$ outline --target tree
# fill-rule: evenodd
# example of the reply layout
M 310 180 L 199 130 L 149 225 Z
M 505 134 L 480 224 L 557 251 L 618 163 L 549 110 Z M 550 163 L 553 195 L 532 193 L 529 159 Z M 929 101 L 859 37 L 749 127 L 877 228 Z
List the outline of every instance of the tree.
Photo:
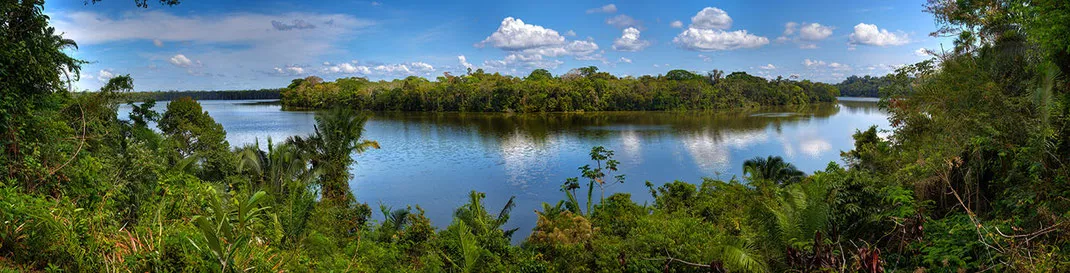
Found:
M 616 171 L 619 162 L 613 159 L 614 152 L 601 146 L 595 146 L 590 152 L 590 156 L 591 160 L 596 162 L 596 166 L 593 168 L 588 164 L 579 168 L 583 177 L 588 180 L 588 188 L 587 195 L 586 212 L 580 208 L 578 199 L 575 191 L 581 188 L 578 177 L 568 178 L 562 186 L 561 191 L 565 192 L 567 199 L 564 204 L 569 210 L 576 214 L 582 215 L 590 213 L 593 205 L 593 190 L 596 185 L 601 191 L 600 203 L 605 202 L 605 193 L 606 189 L 613 185 L 624 183 L 625 175 L 617 175 L 612 177 L 612 181 L 608 180 L 607 176 Z
M 793 165 L 784 161 L 780 156 L 770 156 L 766 158 L 756 157 L 744 162 L 743 167 L 744 174 L 750 175 L 752 180 L 765 180 L 783 186 L 791 184 L 799 181 L 806 175 L 800 171 Z
M 337 108 L 317 115 L 313 134 L 305 138 L 296 137 L 292 140 L 294 144 L 309 154 L 312 167 L 322 175 L 320 182 L 324 199 L 337 201 L 351 199 L 351 193 L 348 185 L 350 177 L 349 169 L 355 162 L 352 156 L 355 153 L 362 153 L 370 149 L 380 149 L 379 142 L 363 139 L 364 127 L 367 120 L 367 115 L 344 108 Z
M 542 80 L 551 79 L 554 77 L 552 75 L 548 70 L 544 69 L 534 69 L 525 80 L 534 81 Z
M 226 139 L 226 133 L 221 124 L 215 122 L 213 118 L 207 112 L 203 110 L 198 102 L 187 97 L 178 99 L 169 103 L 166 111 L 159 120 L 159 128 L 167 137 L 167 144 L 169 148 L 171 163 L 177 162 L 182 159 L 194 156 L 199 157 L 203 167 L 201 177 L 208 180 L 220 180 L 232 170 L 236 160 L 233 154 L 229 152 L 230 146 Z
M 2 175 L 27 182 L 40 180 L 42 176 L 47 176 L 48 170 L 34 170 L 36 164 L 25 165 L 26 161 L 48 163 L 49 159 L 39 157 L 55 155 L 62 157 L 61 146 L 54 142 L 69 136 L 63 131 L 73 131 L 54 120 L 70 80 L 77 80 L 81 65 L 86 63 L 69 55 L 64 51 L 77 48 L 75 42 L 56 33 L 54 28 L 48 25 L 48 16 L 43 13 L 44 0 L 24 0 L 0 2 L 0 71 L 4 74 L 0 78 L 0 150 L 0 165 L 7 169 Z M 41 151 L 43 155 L 35 155 L 33 151 Z

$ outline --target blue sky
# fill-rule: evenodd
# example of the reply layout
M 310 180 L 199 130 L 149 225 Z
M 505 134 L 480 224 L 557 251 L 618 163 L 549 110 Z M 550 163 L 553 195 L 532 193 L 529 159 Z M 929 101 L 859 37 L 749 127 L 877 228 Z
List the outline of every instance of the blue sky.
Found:
M 936 27 L 930 15 L 922 12 L 922 1 L 695 1 L 666 4 L 653 1 L 523 1 L 503 3 L 494 1 L 186 1 L 175 7 L 164 7 L 150 1 L 150 8 L 137 8 L 128 0 L 108 0 L 85 6 L 82 0 L 49 0 L 45 9 L 55 27 L 81 46 L 72 54 L 91 63 L 84 66 L 77 88 L 95 90 L 114 75 L 131 74 L 138 90 L 210 90 L 276 88 L 287 85 L 291 79 L 313 75 L 329 79 L 358 76 L 374 79 L 390 79 L 416 75 L 432 79 L 445 73 L 462 74 L 468 67 L 521 76 L 541 67 L 558 75 L 573 68 L 593 65 L 617 75 L 657 75 L 672 69 L 742 71 L 766 77 L 791 76 L 823 82 L 838 82 L 848 75 L 884 75 L 898 66 L 929 58 L 917 51 L 951 46 L 949 40 L 927 36 Z

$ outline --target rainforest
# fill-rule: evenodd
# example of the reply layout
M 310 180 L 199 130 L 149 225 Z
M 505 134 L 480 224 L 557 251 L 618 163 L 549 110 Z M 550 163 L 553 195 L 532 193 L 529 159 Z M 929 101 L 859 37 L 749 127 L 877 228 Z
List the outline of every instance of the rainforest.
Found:
M 0 272 L 1064 272 L 1070 261 L 1070 2 L 1055 0 L 930 0 L 920 5 L 936 28 L 932 34 L 952 41 L 944 50 L 926 50 L 924 60 L 899 66 L 886 75 L 819 81 L 733 72 L 673 69 L 662 75 L 639 76 L 615 75 L 587 65 L 555 75 L 543 68 L 516 76 L 477 68 L 435 77 L 410 76 L 376 80 L 363 76 L 321 78 L 297 66 L 255 72 L 259 77 L 280 71 L 289 83 L 248 94 L 261 98 L 280 98 L 283 109 L 310 113 L 310 132 L 237 145 L 228 141 L 228 131 L 193 97 L 138 92 L 133 75 L 82 71 L 96 62 L 78 56 L 101 45 L 96 37 L 70 37 L 53 26 L 63 14 L 48 12 L 44 0 L 3 0 L 0 9 Z M 590 118 L 593 125 L 615 119 L 656 125 L 664 114 L 687 116 L 680 124 L 739 123 L 743 115 L 771 107 L 812 110 L 804 118 L 824 115 L 845 89 L 853 96 L 877 95 L 889 128 L 859 127 L 836 158 L 808 171 L 782 153 L 730 161 L 741 173 L 659 182 L 633 180 L 623 167 L 634 159 L 604 145 L 577 148 L 583 163 L 556 171 L 567 178 L 552 182 L 553 201 L 532 204 L 534 211 L 513 210 L 524 200 L 468 189 L 443 222 L 435 222 L 422 205 L 391 206 L 358 196 L 351 182 L 361 173 L 365 153 L 391 153 L 390 139 L 371 139 L 365 127 L 377 117 L 431 111 L 427 119 L 456 120 L 447 115 L 478 115 L 477 127 L 505 127 L 502 132 L 516 131 L 510 125 Z M 727 49 L 700 43 L 687 45 L 689 34 L 748 32 L 726 31 L 733 22 L 699 20 L 722 9 L 704 8 L 674 41 L 680 49 Z M 198 7 L 193 1 L 76 1 L 75 9 L 120 6 L 139 9 Z M 329 22 L 270 21 L 276 31 L 325 31 L 361 20 L 333 16 Z M 634 39 L 655 25 L 630 28 L 612 45 L 615 51 L 632 52 L 659 45 Z M 177 56 L 160 59 L 191 75 L 220 78 L 227 76 L 197 74 L 211 63 Z M 523 46 L 494 34 L 475 47 L 522 51 Z M 90 75 L 100 88 L 84 93 L 71 86 Z M 520 214 L 535 218 L 534 226 L 513 227 L 508 224 Z M 615 13 L 619 8 L 612 3 L 585 14 Z M 812 36 L 785 36 L 785 43 L 807 43 Z M 428 171 L 411 173 L 429 180 L 449 173 Z M 760 123 L 761 130 L 781 131 L 782 123 Z M 863 50 L 867 36 L 850 36 L 851 42 Z M 233 93 L 195 92 L 205 100 Z M 617 191 L 619 185 L 641 186 L 642 191 Z M 481 115 L 507 115 L 506 122 Z M 531 134 L 552 135 L 552 130 L 535 130 Z M 640 111 L 590 116 L 586 113 Z M 172 43 L 164 37 L 154 47 Z

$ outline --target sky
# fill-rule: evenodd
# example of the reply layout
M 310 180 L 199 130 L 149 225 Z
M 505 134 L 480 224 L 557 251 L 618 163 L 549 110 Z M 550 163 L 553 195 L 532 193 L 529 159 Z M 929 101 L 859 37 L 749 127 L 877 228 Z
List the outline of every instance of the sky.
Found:
M 619 76 L 659 75 L 676 68 L 699 72 L 718 69 L 730 72 L 741 71 L 768 78 L 789 77 L 832 83 L 840 82 L 849 75 L 885 75 L 899 66 L 929 59 L 923 49 L 938 50 L 952 46 L 949 39 L 928 36 L 936 27 L 931 15 L 922 11 L 924 0 L 884 1 L 825 0 L 813 1 L 681 1 L 667 4 L 662 1 L 384 1 L 184 1 L 176 6 L 163 6 L 152 0 L 148 8 L 137 8 L 131 0 L 108 0 L 86 5 L 83 0 L 48 0 L 44 8 L 57 32 L 78 42 L 79 48 L 69 53 L 90 63 L 83 66 L 77 90 L 97 90 L 112 76 L 130 74 L 138 91 L 173 90 L 221 90 L 281 88 L 297 77 L 318 76 L 328 80 L 358 76 L 380 81 L 417 75 L 433 80 L 445 73 L 461 75 L 469 68 L 523 77 L 540 67 L 558 75 L 579 67 L 593 66 Z

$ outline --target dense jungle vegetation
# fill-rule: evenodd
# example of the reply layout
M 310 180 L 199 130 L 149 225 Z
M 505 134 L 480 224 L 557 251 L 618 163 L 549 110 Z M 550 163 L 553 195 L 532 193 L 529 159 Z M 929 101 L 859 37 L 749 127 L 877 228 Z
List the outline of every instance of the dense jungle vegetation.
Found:
M 839 90 L 841 96 L 852 97 L 880 97 L 879 90 L 884 87 L 894 84 L 894 74 L 890 74 L 885 76 L 877 77 L 866 75 L 861 77 L 857 76 L 850 76 L 842 82 L 835 85 Z
M 484 198 L 508 199 L 473 192 L 445 229 L 434 228 L 419 206 L 399 208 L 378 207 L 386 219 L 371 220 L 372 209 L 349 191 L 351 154 L 378 148 L 378 143 L 362 138 L 364 116 L 346 107 L 322 112 L 311 135 L 235 148 L 225 141 L 225 131 L 191 98 L 173 100 L 162 114 L 152 111 L 152 102 L 135 104 L 129 119 L 119 119 L 116 109 L 135 82 L 128 76 L 115 77 L 96 93 L 73 96 L 67 76 L 77 78 L 82 62 L 65 53 L 76 46 L 49 27 L 41 0 L 0 1 L 0 242 L 0 272 L 222 271 L 413 272 L 1056 272 L 1070 267 L 1070 80 L 1070 3 L 1058 0 L 931 0 L 927 6 L 941 30 L 935 34 L 955 36 L 954 50 L 899 70 L 880 92 L 894 128 L 885 138 L 875 128 L 855 133 L 855 149 L 841 153 L 845 163 L 806 175 L 776 156 L 747 161 L 740 179 L 647 184 L 655 201 L 637 205 L 628 194 L 612 192 L 608 185 L 625 182 L 611 151 L 597 146 L 590 151 L 591 162 L 562 184 L 560 202 L 542 205 L 534 230 L 503 230 L 513 207 L 487 208 Z M 412 78 L 388 83 L 368 83 L 348 78 L 329 84 L 310 79 L 295 82 L 288 94 L 333 94 L 296 104 L 328 108 L 334 103 L 360 101 L 365 108 L 518 111 L 705 108 L 704 102 L 732 104 L 807 101 L 819 98 L 801 90 L 789 96 L 746 87 L 754 79 L 745 75 L 729 76 L 712 85 L 705 79 L 616 79 L 597 73 L 550 79 L 517 79 L 478 72 L 433 83 Z M 520 102 L 520 96 L 491 97 L 520 85 L 546 86 L 545 102 Z M 660 90 L 607 96 L 611 90 L 640 90 L 597 87 L 611 83 Z M 771 83 L 779 88 L 794 90 L 798 83 Z M 368 101 L 364 97 L 334 94 L 369 91 Z M 302 88 L 320 88 L 331 92 L 302 93 Z M 515 235 L 527 238 L 517 246 L 509 243 Z M 671 90 L 688 90 L 690 97 L 673 94 Z M 694 99 L 714 93 L 715 100 Z
M 724 76 L 724 71 L 714 70 L 702 76 L 685 70 L 672 70 L 663 75 L 619 78 L 592 66 L 575 69 L 557 78 L 545 69 L 534 70 L 529 76 L 522 78 L 498 74 L 490 74 L 478 69 L 461 76 L 444 75 L 432 81 L 416 76 L 390 81 L 373 82 L 360 77 L 340 78 L 333 82 L 325 82 L 319 77 L 296 79 L 282 92 L 282 105 L 292 109 L 323 109 L 339 107 L 379 111 L 452 111 L 475 112 L 554 112 L 648 110 L 709 110 L 774 105 L 805 104 L 813 102 L 832 102 L 840 94 L 833 85 L 808 81 L 796 81 L 779 78 L 771 81 L 739 71 Z

